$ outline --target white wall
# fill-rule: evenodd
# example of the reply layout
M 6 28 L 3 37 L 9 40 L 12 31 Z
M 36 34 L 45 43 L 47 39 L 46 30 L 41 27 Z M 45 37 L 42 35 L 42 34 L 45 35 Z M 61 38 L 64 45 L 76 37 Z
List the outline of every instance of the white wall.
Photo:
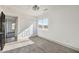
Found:
M 79 6 L 51 6 L 51 8 L 50 12 L 46 15 L 39 17 L 42 18 L 47 17 L 49 22 L 47 23 L 49 23 L 48 26 L 48 31 L 39 30 L 38 28 L 38 34 L 39 36 L 47 38 L 49 40 L 55 41 L 63 44 L 69 46 L 76 48 L 78 48 L 79 50 Z
M 18 35 L 24 30 L 30 26 L 34 22 L 34 17 L 29 15 L 27 13 L 24 13 L 24 12 L 26 12 L 26 11 L 22 11 L 22 9 L 20 10 L 19 9 L 13 9 L 11 7 L 10 8 L 5 6 L 0 6 L 0 13 L 3 10 L 4 14 L 9 16 L 17 16 L 18 17 L 18 30 L 17 30 L 18 32 L 17 31 Z M 23 13 L 22 13 L 23 12 Z

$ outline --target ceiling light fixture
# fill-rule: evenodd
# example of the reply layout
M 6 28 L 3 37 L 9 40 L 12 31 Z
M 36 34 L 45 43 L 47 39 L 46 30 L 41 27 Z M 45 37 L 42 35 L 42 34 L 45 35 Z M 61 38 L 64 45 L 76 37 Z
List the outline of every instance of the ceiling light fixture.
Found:
M 39 6 L 38 5 L 34 5 L 32 9 L 35 11 L 39 10 Z

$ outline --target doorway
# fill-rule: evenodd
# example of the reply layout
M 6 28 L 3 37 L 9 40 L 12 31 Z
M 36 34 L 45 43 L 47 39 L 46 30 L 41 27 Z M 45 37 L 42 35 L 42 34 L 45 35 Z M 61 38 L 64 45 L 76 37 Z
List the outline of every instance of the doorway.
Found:
M 17 41 L 17 17 L 11 16 L 5 16 L 5 25 L 6 23 L 5 28 L 5 43 L 9 43 L 12 42 Z

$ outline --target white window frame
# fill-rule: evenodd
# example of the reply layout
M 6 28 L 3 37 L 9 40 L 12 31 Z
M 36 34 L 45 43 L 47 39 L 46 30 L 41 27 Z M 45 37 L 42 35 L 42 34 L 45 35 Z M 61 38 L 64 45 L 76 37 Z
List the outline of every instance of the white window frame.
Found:
M 38 21 L 38 28 L 42 30 L 48 30 L 48 24 L 49 23 L 46 24 L 44 23 L 45 19 L 47 21 L 48 23 L 48 21 L 47 17 L 46 19 L 45 18 L 43 19 L 39 19 Z M 39 23 L 40 20 L 42 22 Z M 46 26 L 47 26 L 47 28 L 45 27 Z

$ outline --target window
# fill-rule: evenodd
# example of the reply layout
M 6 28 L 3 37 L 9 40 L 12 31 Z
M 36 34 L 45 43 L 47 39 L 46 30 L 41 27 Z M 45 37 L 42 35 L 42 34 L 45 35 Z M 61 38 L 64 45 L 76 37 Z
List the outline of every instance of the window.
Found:
M 15 30 L 15 23 L 12 23 L 12 30 Z
M 38 26 L 40 29 L 44 29 L 44 30 L 48 29 L 48 19 L 47 18 L 45 19 L 39 19 L 38 22 Z

